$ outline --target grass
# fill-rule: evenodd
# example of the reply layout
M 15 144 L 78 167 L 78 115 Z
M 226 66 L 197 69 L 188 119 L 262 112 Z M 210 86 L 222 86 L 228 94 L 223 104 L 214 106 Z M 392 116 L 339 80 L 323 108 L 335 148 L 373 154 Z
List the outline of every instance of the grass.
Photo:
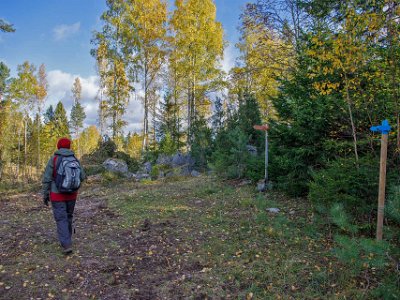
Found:
M 7 299 L 19 299 L 33 295 L 50 298 L 60 290 L 67 290 L 73 298 L 80 299 L 124 298 L 153 299 L 160 298 L 211 299 L 398 299 L 396 275 L 390 267 L 382 272 L 365 267 L 362 276 L 348 272 L 349 265 L 340 262 L 334 255 L 335 244 L 329 229 L 316 222 L 308 201 L 301 199 L 290 199 L 276 192 L 257 194 L 252 186 L 238 186 L 209 177 L 191 178 L 181 178 L 163 182 L 149 181 L 137 183 L 124 179 L 111 177 L 106 183 L 87 185 L 81 195 L 81 211 L 78 215 L 80 230 L 85 232 L 77 242 L 78 253 L 67 261 L 58 251 L 58 247 L 39 224 L 52 222 L 50 214 L 40 211 L 33 221 L 26 214 L 26 206 L 12 206 L 10 201 L 4 203 L 7 215 L 4 231 L 8 234 L 4 236 L 5 246 L 2 267 L 6 269 L 2 289 L 6 286 L 22 286 L 27 279 L 25 295 L 14 288 L 14 294 L 8 290 Z M 32 247 L 28 252 L 24 252 L 24 244 L 12 247 L 15 237 L 21 241 L 26 240 Z M 388 296 L 377 296 L 384 282 Z M 266 210 L 272 207 L 280 208 L 280 212 L 274 215 Z M 107 208 L 98 210 L 96 203 L 107 202 Z
M 304 299 L 327 298 L 340 298 L 365 299 L 374 288 L 366 289 L 368 279 L 347 275 L 346 266 L 335 258 L 333 251 L 334 243 L 327 229 L 315 223 L 310 205 L 305 199 L 289 199 L 278 193 L 270 192 L 266 195 L 255 193 L 253 187 L 235 187 L 207 178 L 163 184 L 157 184 L 146 190 L 140 190 L 135 195 L 112 201 L 112 206 L 119 210 L 131 224 L 140 224 L 146 219 L 156 222 L 178 218 L 181 229 L 189 234 L 184 238 L 196 240 L 200 243 L 190 255 L 193 261 L 199 261 L 206 271 L 197 278 L 187 283 L 187 291 L 198 285 L 208 287 L 206 294 L 212 297 L 237 297 L 241 299 L 251 296 L 258 299 L 277 298 L 299 298 Z M 276 207 L 282 210 L 277 214 L 267 213 L 266 208 Z M 226 287 L 223 291 L 216 287 Z

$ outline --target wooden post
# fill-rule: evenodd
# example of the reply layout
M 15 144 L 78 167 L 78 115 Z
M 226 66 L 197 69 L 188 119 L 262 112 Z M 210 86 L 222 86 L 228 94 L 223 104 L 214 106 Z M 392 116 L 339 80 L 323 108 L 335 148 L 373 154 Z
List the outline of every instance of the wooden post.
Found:
M 252 127 L 256 130 L 265 131 L 265 171 L 264 184 L 261 190 L 264 191 L 268 188 L 268 180 L 269 182 L 268 173 L 268 132 L 269 128 L 268 124 L 264 124 L 266 125 L 255 125 Z
M 376 241 L 381 241 L 383 237 L 383 224 L 384 216 L 385 198 L 386 176 L 387 155 L 388 141 L 388 135 L 391 128 L 387 120 L 384 120 L 380 126 L 375 126 L 371 127 L 371 131 L 378 132 L 382 133 L 381 142 L 380 167 L 379 187 L 378 200 L 377 223 Z
M 387 154 L 388 140 L 388 134 L 382 134 L 381 143 L 380 169 L 379 186 L 378 204 L 377 223 L 377 228 L 376 239 L 381 242 L 383 235 L 383 225 L 384 215 L 385 197 L 386 175 Z

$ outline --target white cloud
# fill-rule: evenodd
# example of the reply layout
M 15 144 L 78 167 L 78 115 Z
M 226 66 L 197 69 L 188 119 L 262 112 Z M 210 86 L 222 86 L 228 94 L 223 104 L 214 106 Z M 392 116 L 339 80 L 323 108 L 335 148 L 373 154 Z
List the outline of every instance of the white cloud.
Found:
M 60 100 L 66 109 L 68 117 L 73 104 L 73 99 L 71 89 L 76 77 L 80 79 L 82 90 L 82 96 L 81 103 L 85 110 L 86 115 L 85 126 L 93 125 L 97 125 L 98 117 L 98 103 L 96 98 L 99 88 L 99 80 L 98 76 L 83 77 L 58 70 L 53 70 L 48 72 L 47 78 L 49 86 L 48 95 L 46 103 L 46 108 L 52 104 L 54 108 Z M 128 122 L 124 132 L 137 132 L 141 131 L 143 116 L 143 105 L 139 100 L 132 96 L 123 119 Z
M 224 49 L 224 57 L 222 63 L 222 69 L 227 73 L 229 72 L 231 68 L 235 66 L 235 62 L 237 57 L 237 49 L 232 45 L 230 45 Z
M 58 41 L 63 40 L 73 35 L 79 31 L 80 27 L 80 22 L 76 22 L 76 23 L 69 25 L 64 24 L 56 26 L 53 30 L 53 35 L 55 40 Z

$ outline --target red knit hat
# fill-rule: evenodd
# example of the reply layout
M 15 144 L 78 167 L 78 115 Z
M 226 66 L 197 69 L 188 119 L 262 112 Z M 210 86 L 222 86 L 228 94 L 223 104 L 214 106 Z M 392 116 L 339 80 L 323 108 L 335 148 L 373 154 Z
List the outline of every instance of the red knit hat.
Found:
M 59 139 L 59 140 L 57 144 L 57 148 L 59 149 L 61 148 L 70 149 L 71 145 L 71 140 L 70 140 L 67 138 L 63 138 Z

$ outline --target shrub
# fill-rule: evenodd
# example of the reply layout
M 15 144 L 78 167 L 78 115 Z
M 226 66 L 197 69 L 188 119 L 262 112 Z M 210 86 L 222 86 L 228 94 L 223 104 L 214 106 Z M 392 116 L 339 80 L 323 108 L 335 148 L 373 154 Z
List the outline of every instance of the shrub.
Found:
M 346 236 L 339 235 L 334 238 L 337 246 L 334 250 L 335 255 L 337 258 L 348 266 L 348 271 L 354 276 L 358 275 L 365 268 L 373 268 L 382 270 L 388 262 L 387 254 L 389 250 L 389 244 L 384 241 L 378 241 L 366 238 L 350 238 Z
M 393 185 L 388 188 L 389 192 L 388 190 L 387 204 L 385 208 L 386 213 L 384 214 L 388 216 L 388 218 L 391 220 L 399 225 L 400 225 L 400 185 Z
M 359 219 L 364 213 L 370 213 L 376 206 L 376 202 L 378 189 L 379 167 L 379 162 L 375 159 L 369 157 L 365 157 L 359 160 L 358 168 L 353 158 L 342 158 L 328 164 L 328 167 L 313 174 L 313 180 L 310 184 L 309 198 L 318 212 L 324 214 L 328 214 L 335 205 L 339 204 L 342 206 L 342 210 Z
M 127 163 L 128 167 L 128 170 L 131 172 L 136 172 L 140 169 L 139 168 L 140 165 L 138 161 L 127 154 L 128 153 L 121 152 L 117 151 L 119 152 L 115 152 L 113 157 L 119 159 L 123 160 Z

